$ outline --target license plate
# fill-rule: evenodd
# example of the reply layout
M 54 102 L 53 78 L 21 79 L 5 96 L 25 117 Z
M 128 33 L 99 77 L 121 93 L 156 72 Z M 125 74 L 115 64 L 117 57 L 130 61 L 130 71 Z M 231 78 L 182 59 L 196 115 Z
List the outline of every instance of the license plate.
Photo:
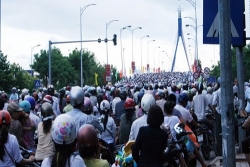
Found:
M 198 142 L 202 142 L 203 140 L 203 134 L 197 136 Z

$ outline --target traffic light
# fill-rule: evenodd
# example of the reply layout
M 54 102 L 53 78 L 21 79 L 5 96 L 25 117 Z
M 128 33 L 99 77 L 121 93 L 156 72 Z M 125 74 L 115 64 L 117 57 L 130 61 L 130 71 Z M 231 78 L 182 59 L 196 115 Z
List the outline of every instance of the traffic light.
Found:
M 113 41 L 114 45 L 117 45 L 117 35 L 115 33 L 113 36 Z

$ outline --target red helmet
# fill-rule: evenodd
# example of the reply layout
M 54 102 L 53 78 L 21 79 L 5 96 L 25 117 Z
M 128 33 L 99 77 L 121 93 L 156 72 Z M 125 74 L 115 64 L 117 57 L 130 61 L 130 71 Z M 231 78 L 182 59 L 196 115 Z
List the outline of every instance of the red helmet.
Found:
M 5 124 L 10 124 L 11 122 L 11 117 L 8 111 L 4 110 L 1 110 L 0 113 L 0 125 Z
M 35 101 L 38 101 L 38 96 L 37 92 L 33 92 L 32 96 L 34 97 Z
M 51 105 L 53 102 L 53 100 L 51 95 L 45 95 L 43 99 L 43 102 L 49 102 Z
M 8 100 L 8 97 L 6 93 L 2 93 L 1 96 L 2 99 L 6 101 Z
M 72 89 L 70 88 L 72 87 L 68 86 L 67 85 L 66 90 L 70 91 Z
M 129 98 L 125 101 L 124 107 L 126 108 L 124 109 L 135 109 L 135 103 L 133 99 Z

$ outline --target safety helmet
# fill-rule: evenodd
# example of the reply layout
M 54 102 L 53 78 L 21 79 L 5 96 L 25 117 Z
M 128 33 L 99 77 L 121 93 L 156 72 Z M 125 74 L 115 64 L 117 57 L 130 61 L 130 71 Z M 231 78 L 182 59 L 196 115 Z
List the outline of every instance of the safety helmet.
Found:
M 65 94 L 65 90 L 64 89 L 60 89 L 59 92 L 61 96 L 64 96 Z
M 133 99 L 129 98 L 127 99 L 126 100 L 124 106 L 125 110 L 130 109 L 135 109 L 135 103 Z
M 13 86 L 12 91 L 16 91 L 16 87 L 14 87 Z
M 0 125 L 6 124 L 10 124 L 11 122 L 11 117 L 8 111 L 5 110 L 1 110 L 0 113 Z
M 82 125 L 79 129 L 77 136 L 77 140 L 79 148 L 80 147 L 94 147 L 98 145 L 98 140 L 97 135 L 95 129 L 92 125 L 88 124 L 83 124 L 85 125 Z
M 6 102 L 8 99 L 8 97 L 6 93 L 2 93 L 1 96 L 2 99 Z
M 73 86 L 75 87 L 72 87 L 70 94 L 70 101 L 72 106 L 74 107 L 83 103 L 84 99 L 84 93 L 81 87 L 77 86 Z
M 90 98 L 91 94 L 88 92 L 84 92 L 84 96 Z
M 42 120 L 45 121 L 49 119 L 51 119 L 51 121 L 54 117 L 53 108 L 52 110 L 52 105 L 50 103 L 46 102 L 42 104 L 41 109 Z
M 84 101 L 83 108 L 84 111 L 91 111 L 93 108 L 92 102 L 91 102 L 90 98 L 86 97 L 84 97 Z
M 30 104 L 31 108 L 29 109 L 34 110 L 35 108 L 35 104 L 36 104 L 35 100 L 32 96 L 28 96 L 27 98 L 26 96 L 24 100 L 27 100 Z
M 26 113 L 30 113 L 31 106 L 29 101 L 25 100 L 24 100 L 20 102 L 19 105 L 25 112 Z
M 25 88 L 23 89 L 22 90 L 22 94 L 23 96 L 28 95 L 29 90 Z
M 45 95 L 43 99 L 44 102 L 48 102 L 52 104 L 53 104 L 53 99 L 51 95 Z
M 38 101 L 38 96 L 37 92 L 33 92 L 32 97 L 34 97 L 35 101 Z
M 163 91 L 159 91 L 158 93 L 158 97 L 163 98 L 165 97 L 163 96 L 165 96 Z
M 55 143 L 63 145 L 64 144 L 70 144 L 74 142 L 76 138 L 76 125 L 74 120 L 70 115 L 66 114 L 62 114 L 58 116 L 57 116 L 53 124 L 52 129 L 52 138 Z
M 127 94 L 125 90 L 121 90 L 120 93 L 120 98 L 123 100 L 125 100 L 127 96 Z
M 178 101 L 182 103 L 187 103 L 189 99 L 187 94 L 185 93 L 181 93 L 179 96 Z
M 70 89 L 70 86 L 67 86 L 66 89 L 68 91 L 70 91 L 71 87 Z
M 212 88 L 211 87 L 207 87 L 207 93 L 212 93 Z
M 147 113 L 149 110 L 151 106 L 155 105 L 155 99 L 152 94 L 146 93 L 148 94 L 144 94 L 144 96 L 142 98 L 141 102 L 141 106 L 143 110 L 143 111 Z
M 107 100 L 103 100 L 100 105 L 100 109 L 103 111 L 106 110 L 110 110 L 110 104 Z
M 49 95 L 54 96 L 54 90 L 55 92 L 54 87 L 53 85 L 49 85 L 47 90 Z

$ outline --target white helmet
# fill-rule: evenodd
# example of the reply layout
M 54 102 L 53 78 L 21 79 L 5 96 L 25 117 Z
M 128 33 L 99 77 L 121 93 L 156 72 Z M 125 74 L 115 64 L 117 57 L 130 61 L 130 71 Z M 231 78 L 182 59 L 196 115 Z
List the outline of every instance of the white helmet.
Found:
M 83 104 L 84 98 L 84 93 L 82 89 L 80 88 L 82 87 L 77 86 L 75 86 L 71 88 L 70 95 L 70 102 L 73 107 L 77 106 L 75 105 Z
M 103 100 L 100 105 L 100 109 L 103 110 L 109 110 L 110 108 L 110 104 L 107 100 Z
M 22 90 L 22 94 L 23 96 L 27 95 L 29 90 L 25 88 L 23 89 Z
M 76 127 L 74 119 L 69 115 L 67 114 L 62 114 L 58 116 L 57 116 L 53 124 L 52 129 L 52 139 L 53 139 L 55 143 L 60 144 L 70 144 L 74 142 L 76 138 Z
M 143 111 L 147 113 L 149 111 L 150 107 L 156 104 L 155 99 L 152 94 L 146 93 L 142 98 L 141 102 L 141 106 L 143 110 Z

